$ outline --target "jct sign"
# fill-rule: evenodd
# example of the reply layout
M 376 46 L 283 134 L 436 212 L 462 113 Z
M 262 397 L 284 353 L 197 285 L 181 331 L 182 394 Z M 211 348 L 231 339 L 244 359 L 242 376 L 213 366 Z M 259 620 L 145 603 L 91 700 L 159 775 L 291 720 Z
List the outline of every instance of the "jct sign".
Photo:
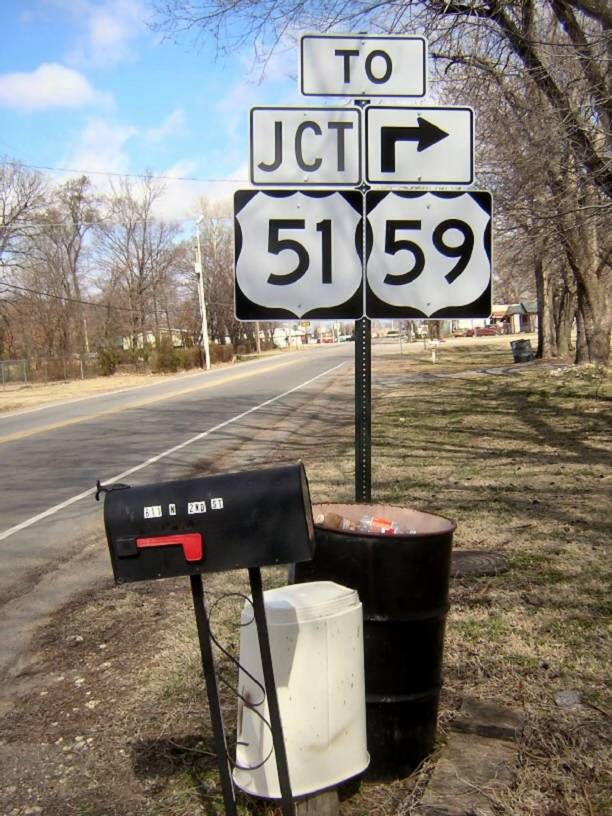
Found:
M 313 185 L 332 184 L 336 186 L 358 186 L 361 181 L 361 158 L 360 113 L 357 109 L 335 108 L 300 108 L 262 107 L 251 109 L 251 135 L 250 162 L 252 183 L 259 185 L 277 185 L 281 184 Z
M 362 191 L 372 185 L 448 186 L 472 184 L 474 173 L 474 119 L 471 108 L 382 105 L 359 103 L 361 107 L 258 107 L 251 110 L 250 174 L 252 183 L 266 190 L 242 190 L 235 194 L 235 312 L 238 320 L 339 319 L 380 318 L 420 318 L 437 319 L 489 317 L 491 310 L 491 195 L 485 192 L 412 192 L 389 189 Z M 371 98 L 424 96 L 426 88 L 426 41 L 420 37 L 382 37 L 308 34 L 301 37 L 301 91 L 305 95 Z
M 426 42 L 421 37 L 387 37 L 304 35 L 301 39 L 301 90 L 304 95 L 366 97 L 371 96 L 386 97 L 425 96 Z

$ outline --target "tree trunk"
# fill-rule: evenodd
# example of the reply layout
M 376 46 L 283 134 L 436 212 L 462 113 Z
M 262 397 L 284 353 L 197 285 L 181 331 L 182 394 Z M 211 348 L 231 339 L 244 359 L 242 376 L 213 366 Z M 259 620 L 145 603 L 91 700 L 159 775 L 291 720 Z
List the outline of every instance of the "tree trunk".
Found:
M 557 356 L 557 342 L 553 310 L 553 293 L 554 285 L 550 271 L 544 261 L 544 255 L 540 250 L 535 261 L 535 274 L 538 309 L 538 346 L 536 356 L 542 359 L 549 359 Z
M 581 270 L 582 273 L 577 281 L 578 305 L 582 320 L 582 326 L 585 334 L 586 352 L 587 359 L 579 362 L 587 362 L 604 365 L 608 365 L 610 357 L 610 335 L 612 327 L 612 311 L 609 300 L 609 295 L 604 282 L 591 270 Z
M 584 319 L 580 307 L 579 307 L 576 314 L 577 330 L 577 336 L 575 362 L 577 364 L 581 364 L 589 362 L 587 341 L 584 326 Z
M 592 217 L 583 217 L 575 219 L 573 224 L 568 224 L 564 231 L 564 239 L 566 255 L 576 283 L 577 306 L 580 314 L 580 329 L 584 337 L 577 345 L 576 362 L 608 365 L 610 358 L 610 335 L 612 327 L 612 305 L 610 301 L 609 292 L 612 285 L 612 271 L 609 263 L 609 259 L 600 243 L 599 221 Z M 597 203 L 597 199 L 586 184 L 581 197 L 581 203 L 586 207 Z
M 557 352 L 560 357 L 568 355 L 571 348 L 571 333 L 576 311 L 576 296 L 565 287 L 556 303 L 555 316 L 555 322 L 557 346 Z

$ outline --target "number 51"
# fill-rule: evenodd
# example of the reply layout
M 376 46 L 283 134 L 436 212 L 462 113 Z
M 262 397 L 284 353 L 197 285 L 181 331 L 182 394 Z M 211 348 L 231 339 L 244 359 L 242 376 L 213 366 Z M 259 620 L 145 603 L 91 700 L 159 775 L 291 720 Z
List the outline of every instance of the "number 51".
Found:
M 297 240 L 290 238 L 280 238 L 280 230 L 304 230 L 306 226 L 304 219 L 270 219 L 268 235 L 268 252 L 278 256 L 282 251 L 289 250 L 296 254 L 299 263 L 294 270 L 286 274 L 278 274 L 272 273 L 268 278 L 268 283 L 276 285 L 288 285 L 294 283 L 304 276 L 310 265 L 310 256 L 305 246 Z M 321 233 L 321 256 L 322 284 L 332 284 L 332 223 L 330 219 L 323 219 L 316 224 L 316 230 Z

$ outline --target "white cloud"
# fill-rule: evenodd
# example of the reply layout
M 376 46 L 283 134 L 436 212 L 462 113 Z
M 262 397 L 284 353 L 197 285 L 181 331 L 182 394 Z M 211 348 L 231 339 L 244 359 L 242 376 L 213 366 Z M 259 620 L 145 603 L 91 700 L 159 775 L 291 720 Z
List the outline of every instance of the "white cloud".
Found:
M 125 149 L 128 141 L 138 133 L 137 129 L 129 125 L 114 124 L 95 116 L 88 121 L 70 155 L 64 160 L 67 166 L 82 169 L 83 173 L 94 172 L 128 173 L 129 169 L 129 157 Z M 95 177 L 91 180 L 99 187 L 105 187 L 107 183 L 101 181 L 101 177 Z
M 81 20 L 84 29 L 68 58 L 73 64 L 97 67 L 109 67 L 122 62 L 134 60 L 137 56 L 135 42 L 145 29 L 145 10 L 140 0 L 106 0 L 94 3 L 89 0 L 54 0 L 62 7 L 71 12 Z
M 77 108 L 101 103 L 108 104 L 113 100 L 110 95 L 96 91 L 82 73 L 56 63 L 44 63 L 31 72 L 17 72 L 0 75 L 0 106 L 19 110 L 38 111 L 56 108 Z
M 147 131 L 145 135 L 148 142 L 153 143 L 159 143 L 173 136 L 184 135 L 187 131 L 186 116 L 184 110 L 179 108 L 174 110 L 157 128 L 152 128 Z
M 244 69 L 243 78 L 232 85 L 217 104 L 217 109 L 223 116 L 228 142 L 232 144 L 243 144 L 247 132 L 249 109 L 256 106 L 291 105 L 304 106 L 304 97 L 300 96 L 296 72 L 296 46 L 292 43 L 292 49 L 284 49 L 274 53 L 266 63 L 265 67 L 253 62 L 252 53 L 248 50 L 237 56 Z
M 201 174 L 201 163 L 197 161 L 182 161 L 171 166 L 160 173 L 163 177 L 162 181 L 163 191 L 155 204 L 155 213 L 157 217 L 170 221 L 180 221 L 186 224 L 195 221 L 200 211 L 200 199 L 205 198 L 213 202 L 222 201 L 231 201 L 234 191 L 245 186 L 244 180 L 247 174 L 246 164 L 241 165 L 230 176 L 228 180 L 220 183 L 214 183 L 206 181 L 191 181 L 188 177 L 196 177 Z
M 162 181 L 163 192 L 155 204 L 155 213 L 157 217 L 167 220 L 194 220 L 198 211 L 197 203 L 198 199 L 204 192 L 204 182 L 193 182 L 184 180 L 185 177 L 197 176 L 200 165 L 198 161 L 183 161 L 177 163 L 161 172 L 164 177 Z

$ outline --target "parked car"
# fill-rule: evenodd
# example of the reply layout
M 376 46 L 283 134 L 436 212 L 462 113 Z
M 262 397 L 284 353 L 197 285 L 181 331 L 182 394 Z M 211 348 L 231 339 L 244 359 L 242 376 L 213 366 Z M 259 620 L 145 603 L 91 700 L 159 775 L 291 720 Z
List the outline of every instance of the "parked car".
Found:
M 478 336 L 497 336 L 503 334 L 503 328 L 495 324 L 489 324 L 489 325 L 466 329 L 463 335 L 454 334 L 454 336 L 463 336 L 469 337 Z
M 482 327 L 477 327 L 475 330 L 476 336 L 496 336 L 502 334 L 502 331 L 500 327 L 494 324 L 490 324 Z

